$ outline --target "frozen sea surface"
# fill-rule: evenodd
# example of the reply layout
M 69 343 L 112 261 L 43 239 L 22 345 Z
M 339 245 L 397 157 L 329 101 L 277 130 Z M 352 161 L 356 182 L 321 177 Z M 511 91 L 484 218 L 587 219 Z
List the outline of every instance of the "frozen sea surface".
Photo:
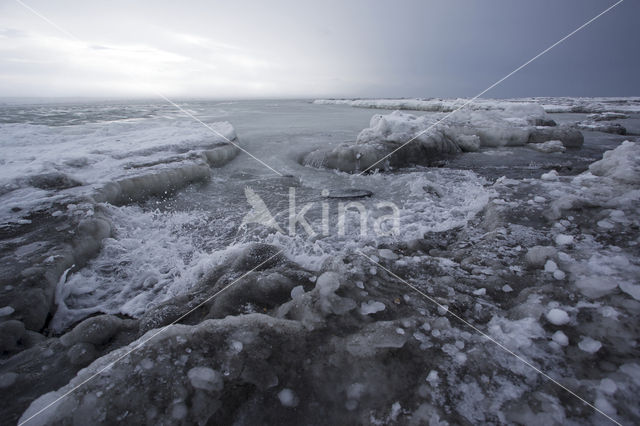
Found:
M 5 399 L 2 415 L 13 422 L 26 419 L 115 360 L 114 365 L 27 424 L 57 424 L 81 419 L 89 423 L 381 424 L 536 423 L 599 424 L 640 422 L 637 400 L 640 383 L 637 318 L 640 313 L 640 196 L 637 99 L 551 99 L 529 100 L 552 112 L 541 117 L 573 129 L 583 122 L 616 123 L 626 128 L 626 136 L 583 125 L 584 145 L 555 152 L 541 152 L 526 146 L 486 146 L 446 158 L 433 167 L 408 165 L 368 174 L 346 173 L 305 163 L 305 156 L 361 141 L 360 132 L 370 127 L 374 108 L 401 108 L 429 124 L 461 101 L 440 99 L 440 103 L 370 101 L 366 108 L 353 108 L 346 102 L 272 101 L 185 101 L 180 104 L 217 131 L 213 132 L 162 102 L 108 102 L 0 106 L 1 336 L 0 391 Z M 512 101 L 482 101 L 470 123 L 498 114 L 512 126 L 530 126 L 525 111 Z M 478 333 L 478 329 L 538 367 L 601 411 L 583 403 Z M 251 195 L 259 197 L 274 220 L 269 225 L 244 222 L 252 210 Z M 288 227 L 292 193 L 312 231 Z M 375 226 L 389 226 L 390 204 L 397 207 L 398 229 L 385 233 Z M 235 148 L 235 143 L 269 165 L 276 173 Z M 358 207 L 368 213 L 363 227 Z

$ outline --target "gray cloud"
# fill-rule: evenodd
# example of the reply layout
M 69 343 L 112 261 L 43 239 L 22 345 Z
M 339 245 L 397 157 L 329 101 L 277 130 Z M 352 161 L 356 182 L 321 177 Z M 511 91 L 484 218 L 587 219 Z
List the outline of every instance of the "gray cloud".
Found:
M 118 0 L 106 3 L 70 1 L 52 3 L 41 0 L 26 0 L 29 5 L 79 39 L 73 40 L 15 2 L 3 2 L 0 9 L 0 92 L 5 96 L 151 96 L 155 90 L 174 96 L 233 97 L 372 96 L 473 96 L 614 2 L 607 0 L 525 1 L 500 0 L 472 1 L 353 1 L 304 2 L 294 1 L 213 3 L 206 1 L 185 3 Z M 640 12 L 640 2 L 628 0 L 486 95 L 496 97 L 563 95 L 572 96 L 640 96 L 636 75 L 640 60 L 636 53 L 640 30 L 636 22 Z

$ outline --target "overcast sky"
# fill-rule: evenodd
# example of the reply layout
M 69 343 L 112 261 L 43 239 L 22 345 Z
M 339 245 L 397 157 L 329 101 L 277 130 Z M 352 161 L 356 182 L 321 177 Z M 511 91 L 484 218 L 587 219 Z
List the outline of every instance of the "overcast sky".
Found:
M 124 1 L 74 1 L 22 0 L 60 28 L 54 26 L 13 0 L 0 0 L 0 97 L 19 96 L 138 96 L 151 97 L 157 90 L 169 96 L 228 98 L 277 97 L 444 97 L 473 96 L 609 6 L 614 0 L 555 0 L 329 1 Z M 489 97 L 551 96 L 640 96 L 640 22 L 640 0 L 626 1 L 484 96 Z

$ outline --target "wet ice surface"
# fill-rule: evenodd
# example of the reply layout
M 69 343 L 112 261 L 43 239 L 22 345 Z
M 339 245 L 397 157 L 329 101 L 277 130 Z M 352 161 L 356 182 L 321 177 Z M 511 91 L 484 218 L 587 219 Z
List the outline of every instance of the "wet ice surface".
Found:
M 3 412 L 6 418 L 26 420 L 56 398 L 119 358 L 123 358 L 71 395 L 31 420 L 30 424 L 82 421 L 94 423 L 155 423 L 320 424 L 533 423 L 606 424 L 610 421 L 451 315 L 458 315 L 572 390 L 607 415 L 623 423 L 639 422 L 636 394 L 640 389 L 636 319 L 640 311 L 638 150 L 621 142 L 636 137 L 585 131 L 585 146 L 560 153 L 542 153 L 526 147 L 483 148 L 454 158 L 436 168 L 412 167 L 361 176 L 300 165 L 300 157 L 314 149 L 352 141 L 368 124 L 373 112 L 339 105 L 313 105 L 303 102 L 188 103 L 191 111 L 206 122 L 232 122 L 241 145 L 285 175 L 279 177 L 244 154 L 211 173 L 211 177 L 166 197 L 154 197 L 123 205 L 55 205 L 61 224 L 73 223 L 66 217 L 102 215 L 113 230 L 87 266 L 70 270 L 57 287 L 55 311 L 44 329 L 21 330 L 9 299 L 0 311 L 5 360 L 0 372 L 0 389 L 12 403 Z M 248 187 L 261 197 L 283 230 L 287 230 L 290 187 L 295 189 L 297 208 L 314 203 L 306 218 L 319 235 L 311 237 L 299 226 L 294 237 L 257 224 L 240 225 L 250 207 L 244 194 Z M 386 212 L 375 207 L 385 200 L 399 205 L 401 226 L 396 236 L 375 236 L 371 223 Z M 372 213 L 366 235 L 360 235 L 356 211 L 347 215 L 344 236 L 336 231 L 339 202 L 360 201 Z M 54 125 L 66 113 L 41 109 L 21 112 L 14 121 Z M 115 108 L 115 113 L 145 121 L 152 110 L 180 119 L 160 105 Z M 50 258 L 44 248 L 13 243 L 4 250 L 29 260 L 41 250 L 43 264 Z M 86 126 L 103 119 L 112 120 L 110 109 L 76 122 L 83 109 L 75 107 L 68 124 Z M 322 190 L 341 195 L 352 189 L 371 192 L 372 196 L 349 200 L 322 196 Z M 586 114 L 551 114 L 561 124 L 585 120 Z M 321 234 L 323 204 L 328 207 L 331 232 Z M 604 150 L 623 149 L 589 169 Z M 616 120 L 633 130 L 637 116 Z M 421 296 L 393 275 L 397 275 L 433 300 Z M 203 302 L 233 282 L 233 286 L 201 306 Z M 266 261 L 254 274 L 243 274 Z M 179 324 L 157 332 L 178 318 Z

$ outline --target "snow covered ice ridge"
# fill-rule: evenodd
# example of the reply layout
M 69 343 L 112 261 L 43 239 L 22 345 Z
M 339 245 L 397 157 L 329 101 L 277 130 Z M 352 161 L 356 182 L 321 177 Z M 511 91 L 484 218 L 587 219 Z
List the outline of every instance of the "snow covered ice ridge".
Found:
M 474 152 L 483 147 L 524 146 L 528 144 L 543 152 L 561 151 L 565 148 L 577 148 L 583 145 L 584 138 L 580 131 L 567 126 L 557 126 L 538 104 L 504 103 L 500 108 L 457 111 L 439 123 L 437 116 L 417 116 L 397 111 L 390 114 L 373 116 L 369 127 L 360 132 L 355 143 L 346 143 L 330 149 L 321 148 L 307 154 L 302 160 L 304 164 L 316 167 L 326 167 L 348 172 L 366 171 L 372 168 L 383 169 L 421 164 L 434 165 L 463 152 Z
M 551 98 L 539 97 L 537 98 L 527 98 L 503 100 L 495 99 L 477 99 L 472 103 L 468 105 L 468 109 L 481 110 L 499 110 L 508 108 L 513 103 L 533 103 L 541 105 L 547 113 L 564 113 L 568 112 L 581 113 L 598 113 L 606 111 L 619 113 L 634 112 L 640 112 L 640 98 L 634 97 L 618 97 L 574 98 L 555 97 Z M 426 111 L 435 112 L 450 112 L 455 110 L 466 103 L 468 99 L 463 98 L 453 99 L 412 99 L 317 99 L 312 102 L 321 105 L 346 105 L 361 108 Z

